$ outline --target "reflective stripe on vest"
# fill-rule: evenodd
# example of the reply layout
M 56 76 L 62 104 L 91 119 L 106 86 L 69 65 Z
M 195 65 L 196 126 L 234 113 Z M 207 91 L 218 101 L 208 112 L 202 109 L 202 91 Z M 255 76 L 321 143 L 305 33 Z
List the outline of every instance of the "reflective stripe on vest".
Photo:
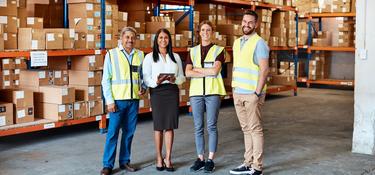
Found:
M 136 49 L 130 64 L 128 59 L 126 58 L 125 53 L 118 48 L 114 48 L 109 51 L 111 60 L 112 68 L 112 73 L 111 84 L 112 94 L 115 100 L 139 99 L 138 93 L 139 89 L 140 78 L 140 74 L 139 70 L 143 59 L 143 52 Z
M 249 38 L 245 43 L 241 50 L 240 45 L 240 38 L 235 41 L 233 47 L 233 64 L 232 87 L 242 89 L 251 92 L 255 91 L 257 87 L 259 78 L 259 66 L 254 63 L 253 57 L 257 42 L 262 38 L 255 34 Z M 262 91 L 266 93 L 266 84 Z
M 217 76 L 208 76 L 201 78 L 196 78 L 192 77 L 191 80 L 190 85 L 189 96 L 215 95 L 226 95 L 226 93 L 221 73 L 219 72 Z M 193 67 L 201 68 L 203 67 L 208 68 L 204 65 L 209 64 L 213 67 L 214 63 L 215 62 L 218 55 L 222 52 L 224 48 L 216 45 L 213 45 L 208 52 L 205 59 L 202 67 L 201 60 L 201 45 L 198 45 L 191 49 L 190 54 L 193 63 Z

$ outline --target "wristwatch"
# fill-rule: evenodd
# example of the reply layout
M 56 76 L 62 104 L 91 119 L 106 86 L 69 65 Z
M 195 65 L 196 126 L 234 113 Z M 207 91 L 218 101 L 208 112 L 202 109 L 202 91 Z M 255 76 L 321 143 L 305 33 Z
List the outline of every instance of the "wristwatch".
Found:
M 256 92 L 253 93 L 258 97 L 262 96 L 260 95 L 262 94 L 259 94 Z

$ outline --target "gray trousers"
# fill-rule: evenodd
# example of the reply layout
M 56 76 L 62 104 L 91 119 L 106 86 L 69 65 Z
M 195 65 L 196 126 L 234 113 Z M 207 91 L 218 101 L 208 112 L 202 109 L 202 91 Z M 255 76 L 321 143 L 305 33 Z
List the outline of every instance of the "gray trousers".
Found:
M 217 120 L 218 118 L 220 105 L 221 101 L 220 96 L 216 95 L 210 96 L 200 96 L 190 97 L 190 103 L 192 108 L 192 112 L 194 120 L 195 132 L 195 139 L 197 154 L 200 155 L 204 155 L 205 146 L 204 131 L 204 113 L 206 108 L 207 124 L 208 138 L 209 152 L 216 152 L 217 148 L 218 141 Z

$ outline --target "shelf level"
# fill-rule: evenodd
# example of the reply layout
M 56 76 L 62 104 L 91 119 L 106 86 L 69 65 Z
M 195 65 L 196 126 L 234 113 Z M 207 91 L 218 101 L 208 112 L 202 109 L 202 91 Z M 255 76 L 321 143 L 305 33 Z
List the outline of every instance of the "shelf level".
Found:
M 75 56 L 90 55 L 101 54 L 105 54 L 106 51 L 104 50 L 100 50 L 88 49 L 86 50 L 47 50 L 48 57 L 49 56 Z M 4 58 L 21 57 L 30 57 L 30 52 L 33 52 L 31 51 L 2 51 L 4 52 L 0 52 L 0 58 Z
M 327 46 L 323 47 L 322 45 L 322 47 L 316 46 L 310 46 L 310 49 L 313 50 L 328 51 L 333 51 L 348 52 L 355 52 L 355 48 L 353 47 L 339 47 Z
M 45 119 L 39 119 L 33 122 L 18 124 L 1 127 L 0 128 L 0 137 L 19 134 L 32 132 L 46 130 L 54 128 L 58 128 L 66 126 L 76 125 L 86 123 L 97 121 L 99 121 L 106 117 L 105 115 L 97 115 L 99 116 L 94 116 L 86 118 L 72 120 L 60 121 L 53 121 Z
M 210 0 L 210 2 L 212 2 L 224 4 L 230 4 L 250 6 L 260 7 L 269 8 L 278 9 L 284 11 L 296 11 L 296 8 L 294 7 L 279 5 L 272 4 L 259 2 L 255 2 L 239 0 Z
M 309 88 L 310 84 L 315 84 L 328 85 L 341 86 L 345 86 L 354 87 L 354 80 L 347 80 L 329 79 L 323 79 L 313 80 L 309 80 L 305 77 L 302 77 L 298 78 L 297 82 L 302 83 L 306 83 Z
M 299 18 L 325 18 L 342 17 L 355 17 L 356 15 L 356 13 L 348 12 L 347 13 L 343 12 L 333 12 L 331 13 L 312 13 L 304 15 L 300 15 Z

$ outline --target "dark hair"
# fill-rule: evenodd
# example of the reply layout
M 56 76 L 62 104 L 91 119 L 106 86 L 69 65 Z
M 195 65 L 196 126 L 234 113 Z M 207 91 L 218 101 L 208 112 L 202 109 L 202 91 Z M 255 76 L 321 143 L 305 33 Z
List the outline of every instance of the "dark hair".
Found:
M 167 48 L 167 52 L 171 59 L 174 63 L 177 63 L 173 54 L 172 49 L 172 41 L 170 32 L 167 29 L 163 28 L 162 28 L 157 31 L 154 39 L 153 52 L 153 58 L 154 62 L 157 62 L 159 59 L 159 53 L 158 37 L 162 32 L 167 34 L 169 39 Z
M 203 25 L 205 25 L 205 24 L 210 26 L 212 30 L 213 33 L 214 31 L 214 27 L 212 23 L 212 22 L 209 21 L 209 20 L 205 20 L 201 22 L 198 27 L 197 34 L 196 36 L 198 37 L 198 43 L 196 44 L 200 44 L 201 40 L 200 33 L 200 31 Z
M 251 10 L 246 10 L 243 14 L 243 16 L 247 15 L 251 15 L 252 16 L 255 18 L 255 21 L 258 21 L 258 15 L 255 11 Z

